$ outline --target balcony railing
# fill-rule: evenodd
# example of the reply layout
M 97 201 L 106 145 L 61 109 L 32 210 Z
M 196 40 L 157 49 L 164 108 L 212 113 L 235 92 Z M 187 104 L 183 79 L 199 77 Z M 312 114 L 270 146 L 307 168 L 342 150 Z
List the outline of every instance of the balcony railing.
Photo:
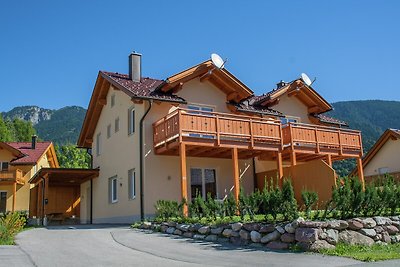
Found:
M 289 123 L 283 127 L 283 142 L 285 147 L 289 147 L 293 150 L 306 151 L 306 150 L 313 151 L 316 153 L 332 153 L 341 155 L 346 154 L 358 154 L 362 155 L 362 145 L 361 132 L 354 130 L 329 127 L 298 123 Z
M 178 109 L 153 124 L 154 136 L 154 147 L 156 148 L 167 144 L 173 141 L 179 141 L 196 142 L 200 145 L 203 143 L 213 144 L 217 146 L 235 146 L 253 149 L 264 149 L 269 150 L 274 149 L 279 150 L 282 146 L 282 131 L 280 122 L 272 119 L 255 118 L 246 116 L 235 115 L 224 113 L 208 112 L 180 109 Z
M 197 111 L 193 110 L 178 109 L 159 120 L 153 124 L 153 140 L 156 153 L 163 147 L 163 151 L 168 150 L 171 144 L 176 144 L 183 141 L 191 145 L 213 145 L 219 147 L 230 147 L 235 146 L 241 149 L 262 150 L 278 151 L 293 150 L 300 153 L 330 154 L 347 157 L 356 157 L 362 155 L 362 143 L 360 131 L 331 127 L 299 123 L 291 123 L 282 125 L 280 121 L 269 119 L 259 118 L 222 113 Z
M 12 183 L 16 182 L 19 184 L 23 184 L 25 183 L 23 173 L 21 170 L 17 169 L 16 170 L 4 171 L 0 171 L 0 182 L 7 182 Z

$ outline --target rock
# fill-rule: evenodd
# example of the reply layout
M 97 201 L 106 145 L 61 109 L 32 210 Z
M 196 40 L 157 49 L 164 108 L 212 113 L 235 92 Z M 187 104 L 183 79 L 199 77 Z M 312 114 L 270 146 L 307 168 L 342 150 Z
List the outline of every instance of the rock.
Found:
M 232 230 L 230 237 L 239 237 L 239 232 L 233 231 Z
M 289 224 L 286 224 L 284 228 L 287 233 L 291 233 L 291 234 L 295 233 L 295 227 L 292 226 L 292 223 L 287 223 Z
M 164 233 L 166 232 L 169 227 L 166 225 L 162 225 L 160 228 L 161 232 Z
M 284 233 L 281 237 L 281 241 L 287 243 L 293 243 L 295 240 L 295 235 L 291 233 Z
M 359 230 L 360 233 L 369 237 L 372 237 L 376 236 L 377 233 L 376 232 L 374 229 L 363 229 L 365 228 Z
M 375 220 L 375 221 L 377 225 L 391 225 L 392 223 L 392 221 L 388 218 L 386 217 L 376 216 L 372 218 Z
M 381 241 L 378 241 L 374 243 L 377 245 L 383 246 L 387 246 L 389 244 Z
M 327 222 L 313 221 L 305 221 L 303 222 L 299 222 L 299 227 L 304 228 L 325 228 L 329 225 L 328 224 Z
M 400 216 L 392 216 L 388 217 L 393 221 L 391 222 L 396 221 L 400 221 Z
M 393 225 L 400 229 L 400 221 L 393 221 L 392 219 L 392 225 Z
M 178 229 L 174 229 L 176 230 L 172 233 L 175 235 L 182 235 L 182 231 Z
M 174 227 L 175 228 L 177 223 L 175 222 L 167 222 L 167 225 L 170 227 Z
M 264 244 L 269 242 L 274 241 L 279 239 L 281 235 L 278 231 L 275 230 L 274 232 L 268 234 L 261 238 L 261 243 L 265 243 Z
M 182 231 L 182 232 L 186 232 L 189 231 L 190 225 L 184 224 L 177 224 L 176 227 L 178 229 Z
M 388 232 L 382 232 L 381 234 L 382 238 L 381 236 L 381 241 L 385 242 L 386 243 L 390 244 L 391 242 L 392 241 L 390 236 Z
M 326 231 L 324 232 L 325 231 L 320 231 L 319 234 L 318 239 L 325 240 L 327 237 Z
M 245 240 L 244 240 L 239 237 L 230 237 L 229 241 L 233 244 L 236 245 L 245 245 L 249 242 Z
M 382 234 L 377 234 L 376 236 L 372 237 L 375 242 L 378 241 L 382 239 Z
M 210 234 L 216 235 L 220 235 L 224 229 L 223 227 L 218 227 L 216 228 L 211 228 L 210 232 L 212 233 Z
M 400 235 L 395 235 L 397 236 L 391 236 L 391 241 L 392 243 L 396 243 L 400 242 Z
M 279 226 L 276 226 L 275 228 L 280 234 L 284 234 L 285 233 L 285 229 L 281 226 L 277 225 Z
M 392 225 L 386 225 L 388 226 L 383 226 L 384 231 L 385 230 L 391 235 L 397 234 L 399 231 L 399 230 L 396 226 Z
M 192 238 L 193 237 L 193 233 L 191 232 L 185 232 L 184 231 L 183 236 L 187 238 Z
M 286 243 L 279 241 L 272 241 L 267 244 L 266 245 L 267 248 L 274 250 L 279 250 L 288 249 L 290 244 Z
M 199 227 L 198 232 L 203 235 L 204 235 L 209 233 L 210 231 L 210 227 L 208 226 L 204 226 L 200 228 Z
M 253 231 L 258 231 L 260 228 L 260 224 L 258 223 L 245 223 L 247 224 L 243 224 L 243 228 L 248 231 L 250 232 Z
M 230 229 L 224 229 L 222 233 L 223 236 L 226 237 L 230 237 L 233 231 Z
M 218 236 L 217 242 L 222 243 L 228 243 L 229 242 L 229 238 L 219 237 Z
M 249 232 L 243 229 L 239 231 L 239 235 L 241 239 L 242 238 L 244 240 L 248 240 L 250 239 L 250 235 Z
M 251 241 L 255 243 L 259 243 L 261 240 L 261 234 L 259 232 L 255 231 L 251 231 L 250 234 Z
M 243 224 L 239 222 L 232 224 L 231 227 L 233 231 L 238 231 L 242 228 Z
M 363 225 L 363 228 L 373 228 L 377 225 L 375 220 L 371 218 L 366 218 L 361 221 Z
M 199 223 L 198 223 L 191 225 L 189 228 L 189 230 L 193 232 L 198 231 L 198 228 L 199 230 L 202 226 L 203 228 L 203 225 Z
M 306 221 L 303 219 L 305 218 L 300 217 L 296 219 L 291 223 L 291 225 L 293 228 L 297 228 L 299 227 L 299 223 L 302 222 Z
M 381 226 L 376 226 L 374 229 L 376 232 L 377 233 L 379 234 L 383 232 L 384 231 L 385 231 L 383 227 Z
M 318 241 L 318 233 L 319 233 L 318 229 L 312 228 L 297 228 L 295 234 L 295 240 L 296 240 L 300 242 L 315 242 L 317 239 Z
M 204 240 L 206 236 L 204 235 L 199 234 L 195 234 L 194 233 L 193 238 L 199 240 Z
M 348 222 L 347 222 L 343 220 L 332 220 L 327 223 L 327 228 L 331 228 L 333 229 L 340 230 L 347 229 L 349 225 Z
M 374 240 L 373 239 L 362 234 L 354 231 L 352 230 L 345 230 L 339 233 L 339 242 L 342 242 L 351 245 L 364 245 L 371 246 L 374 244 Z
M 333 229 L 330 229 L 326 230 L 326 236 L 327 234 L 326 240 L 329 244 L 336 245 L 338 242 L 339 238 L 339 234 L 338 230 Z
M 212 242 L 216 242 L 218 240 L 218 236 L 216 235 L 208 235 L 205 239 L 205 241 Z
M 348 229 L 353 230 L 359 230 L 363 228 L 364 226 L 361 219 L 355 218 L 357 219 L 354 219 L 348 220 Z
M 275 226 L 271 224 L 267 225 L 265 225 L 261 227 L 260 228 L 259 232 L 262 233 L 270 233 L 274 231 L 275 231 Z
M 308 249 L 311 251 L 313 251 L 317 252 L 323 249 L 334 249 L 335 247 L 335 246 L 331 244 L 324 240 L 318 240 L 316 241 L 310 245 Z
M 168 227 L 166 231 L 167 234 L 173 234 L 175 230 L 175 228 L 173 227 Z
M 144 221 L 141 225 L 141 228 L 146 229 L 150 229 L 152 225 L 152 223 L 150 222 L 145 221 L 145 223 Z

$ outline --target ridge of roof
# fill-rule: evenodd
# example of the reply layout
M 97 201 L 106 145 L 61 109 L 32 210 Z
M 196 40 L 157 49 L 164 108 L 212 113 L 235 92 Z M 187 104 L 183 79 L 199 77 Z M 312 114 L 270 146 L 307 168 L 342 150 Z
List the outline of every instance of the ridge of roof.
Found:
M 14 165 L 32 164 L 36 164 L 41 157 L 47 150 L 52 143 L 53 142 L 47 141 L 40 141 L 42 142 L 37 142 L 36 147 L 35 149 L 32 149 L 32 143 L 30 142 L 4 142 L 8 145 L 19 151 L 23 154 L 26 156 L 18 157 L 18 158 L 11 161 L 10 163 Z

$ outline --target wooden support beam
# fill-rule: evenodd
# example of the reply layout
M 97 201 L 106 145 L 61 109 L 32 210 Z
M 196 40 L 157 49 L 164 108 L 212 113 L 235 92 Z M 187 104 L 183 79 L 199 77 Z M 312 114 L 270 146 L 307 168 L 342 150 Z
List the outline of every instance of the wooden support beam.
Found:
M 187 176 L 186 157 L 186 147 L 185 143 L 180 143 L 179 148 L 180 161 L 181 177 L 181 199 L 186 201 L 183 207 L 183 214 L 186 218 L 188 215 L 188 208 L 187 201 L 188 203 L 187 184 Z
M 308 108 L 308 113 L 310 114 L 317 113 L 321 111 L 321 108 L 318 106 L 313 106 Z
M 100 98 L 98 101 L 99 104 L 103 106 L 105 106 L 107 103 L 107 99 L 105 98 Z
M 227 96 L 227 100 L 228 102 L 231 101 L 236 100 L 238 97 L 238 93 L 236 92 L 231 92 L 233 93 L 229 93 Z
M 182 82 L 178 83 L 174 88 L 173 86 L 172 93 L 174 93 L 174 94 L 180 91 L 181 89 L 182 91 L 183 85 L 185 83 Z
M 297 161 L 296 154 L 293 150 L 290 155 L 291 166 L 293 166 L 297 165 Z
M 283 174 L 284 176 L 283 171 L 283 167 L 282 154 L 281 152 L 277 152 L 277 163 L 278 177 L 281 185 L 282 184 Z
M 326 154 L 326 161 L 328 165 L 332 168 L 332 157 L 329 153 L 327 156 Z
M 143 100 L 141 99 L 133 98 L 131 99 L 133 103 L 138 104 L 142 104 L 143 102 Z
M 200 82 L 203 82 L 209 80 L 212 74 L 212 70 L 210 70 L 204 74 L 200 77 Z
M 13 185 L 13 197 L 12 197 L 13 199 L 12 212 L 14 212 L 16 208 L 16 195 L 17 189 L 16 191 L 17 186 L 17 182 L 14 182 Z
M 358 175 L 361 183 L 362 183 L 363 190 L 365 190 L 365 184 L 363 168 L 362 161 L 361 157 L 358 157 L 357 160 Z
M 234 194 L 237 205 L 239 202 L 240 185 L 239 174 L 239 169 L 238 154 L 238 150 L 235 146 L 233 149 L 232 147 L 232 159 L 233 169 L 234 187 Z

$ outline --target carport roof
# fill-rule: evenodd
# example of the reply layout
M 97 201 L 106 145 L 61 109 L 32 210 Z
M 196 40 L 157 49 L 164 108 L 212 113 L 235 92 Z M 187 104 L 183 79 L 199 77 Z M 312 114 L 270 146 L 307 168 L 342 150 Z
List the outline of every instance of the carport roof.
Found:
M 68 185 L 79 185 L 91 179 L 99 177 L 99 169 L 91 169 L 69 168 L 42 168 L 30 179 L 29 183 L 33 184 L 37 184 L 40 180 L 40 179 L 44 177 L 48 177 L 50 181 L 49 184 Z

